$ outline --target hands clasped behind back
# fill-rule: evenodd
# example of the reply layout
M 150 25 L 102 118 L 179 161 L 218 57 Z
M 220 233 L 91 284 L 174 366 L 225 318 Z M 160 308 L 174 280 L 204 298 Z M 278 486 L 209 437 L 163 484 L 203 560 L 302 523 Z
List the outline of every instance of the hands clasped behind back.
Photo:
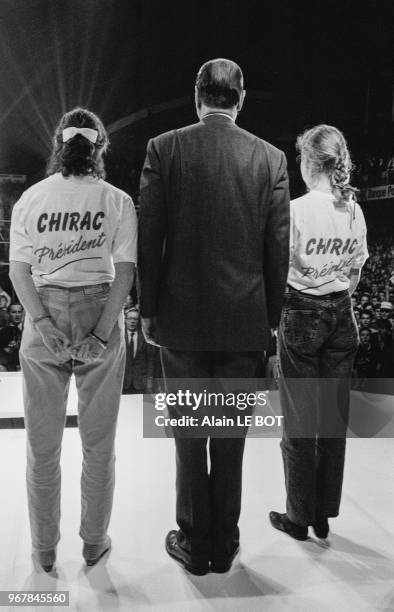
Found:
M 38 322 L 36 326 L 46 347 L 50 352 L 61 363 L 73 359 L 85 362 L 90 362 L 96 360 L 101 356 L 105 349 L 97 339 L 92 336 L 88 335 L 76 344 L 73 344 L 66 334 L 57 327 L 49 317 Z

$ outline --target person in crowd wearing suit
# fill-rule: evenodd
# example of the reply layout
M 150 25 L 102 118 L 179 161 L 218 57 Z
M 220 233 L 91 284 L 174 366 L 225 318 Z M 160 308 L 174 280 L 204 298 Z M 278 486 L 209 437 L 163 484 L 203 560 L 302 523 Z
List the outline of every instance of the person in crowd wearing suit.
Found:
M 215 59 L 204 64 L 198 72 L 195 90 L 195 102 L 199 122 L 158 136 L 149 141 L 140 184 L 139 257 L 142 325 L 147 341 L 160 345 L 165 380 L 190 378 L 253 378 L 261 360 L 261 353 L 270 346 L 271 331 L 279 322 L 289 262 L 289 192 L 285 155 L 275 147 L 237 126 L 236 120 L 245 99 L 242 71 L 238 65 L 228 59 Z M 239 548 L 238 522 L 241 508 L 241 480 L 245 438 L 191 438 L 176 436 L 176 517 L 179 529 L 168 532 L 166 543 L 167 553 L 190 572 L 196 574 L 228 571 Z M 210 473 L 207 467 L 207 449 L 210 454 Z
M 124 380 L 122 394 L 135 394 L 149 392 L 153 390 L 154 366 L 154 354 L 158 348 L 150 345 L 146 342 L 140 327 L 140 315 L 138 309 L 132 308 L 125 312 L 125 329 L 126 351 L 126 359 Z

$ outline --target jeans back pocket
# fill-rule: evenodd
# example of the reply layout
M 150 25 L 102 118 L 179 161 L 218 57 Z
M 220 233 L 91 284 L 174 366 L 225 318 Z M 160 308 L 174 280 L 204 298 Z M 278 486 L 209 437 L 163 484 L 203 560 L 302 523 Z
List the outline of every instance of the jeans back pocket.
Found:
M 283 312 L 282 317 L 282 327 L 284 335 L 289 343 L 293 345 L 304 346 L 315 342 L 319 336 L 319 326 L 320 318 L 319 314 L 316 310 L 303 308 L 303 309 L 286 308 Z

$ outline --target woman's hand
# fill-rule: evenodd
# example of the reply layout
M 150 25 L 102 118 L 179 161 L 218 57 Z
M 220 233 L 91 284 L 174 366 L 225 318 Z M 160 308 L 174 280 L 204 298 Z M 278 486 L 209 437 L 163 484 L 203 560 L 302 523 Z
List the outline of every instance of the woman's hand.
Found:
M 91 362 L 101 357 L 105 349 L 105 348 L 101 342 L 93 336 L 87 335 L 82 341 L 72 347 L 70 353 L 72 358 L 79 361 L 86 362 Z
M 70 348 L 72 343 L 64 333 L 56 327 L 49 317 L 40 320 L 36 323 L 36 327 L 40 334 L 45 345 L 50 352 L 55 355 L 59 362 L 67 361 L 71 359 Z

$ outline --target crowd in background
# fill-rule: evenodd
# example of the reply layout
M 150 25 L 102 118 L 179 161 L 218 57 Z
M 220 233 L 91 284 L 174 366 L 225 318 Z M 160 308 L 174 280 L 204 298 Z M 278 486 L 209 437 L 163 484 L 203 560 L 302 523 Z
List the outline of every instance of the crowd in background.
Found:
M 390 239 L 380 238 L 380 241 L 368 243 L 369 257 L 363 269 L 361 279 L 357 290 L 352 297 L 353 309 L 359 328 L 360 344 L 355 363 L 355 375 L 361 378 L 373 378 L 377 377 L 386 378 L 394 378 L 394 248 Z
M 24 181 L 15 181 L 1 180 L 0 183 L 0 262 L 8 262 L 9 250 L 9 242 L 10 222 L 13 205 L 19 198 L 25 187 Z
M 389 184 L 394 184 L 394 154 L 389 155 L 369 155 L 359 159 L 354 165 L 353 172 L 353 182 L 360 187 L 371 187 Z

